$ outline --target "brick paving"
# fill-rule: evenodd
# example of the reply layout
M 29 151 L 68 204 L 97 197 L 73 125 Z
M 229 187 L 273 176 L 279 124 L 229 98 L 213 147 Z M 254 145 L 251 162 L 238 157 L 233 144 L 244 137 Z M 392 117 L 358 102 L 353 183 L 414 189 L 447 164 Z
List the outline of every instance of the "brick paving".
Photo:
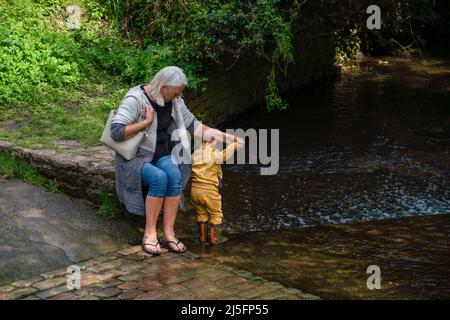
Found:
M 14 282 L 8 285 L 0 287 L 0 300 L 12 300 L 16 299 L 33 300 L 49 299 L 54 300 L 99 300 L 103 299 L 124 300 L 159 300 L 163 299 L 178 300 L 213 300 L 217 299 L 230 300 L 250 299 L 264 300 L 292 300 L 319 299 L 319 297 L 304 293 L 296 289 L 285 287 L 279 283 L 266 280 L 249 272 L 233 268 L 222 264 L 203 261 L 195 254 L 188 252 L 180 255 L 165 251 L 158 257 L 151 256 L 142 251 L 140 246 L 132 246 L 77 264 L 81 271 L 81 289 L 69 289 L 67 285 L 67 267 L 45 273 L 33 278 Z

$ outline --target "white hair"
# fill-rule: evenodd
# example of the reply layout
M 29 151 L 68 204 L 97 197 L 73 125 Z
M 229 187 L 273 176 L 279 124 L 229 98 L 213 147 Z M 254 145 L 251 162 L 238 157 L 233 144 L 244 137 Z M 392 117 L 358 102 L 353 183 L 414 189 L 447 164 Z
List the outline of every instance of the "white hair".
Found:
M 182 69 L 178 67 L 174 66 L 169 66 L 160 70 L 153 78 L 149 84 L 152 88 L 152 94 L 156 101 L 160 105 L 165 105 L 164 99 L 161 93 L 161 88 L 164 84 L 170 87 L 177 87 L 182 85 L 187 86 L 187 78 Z

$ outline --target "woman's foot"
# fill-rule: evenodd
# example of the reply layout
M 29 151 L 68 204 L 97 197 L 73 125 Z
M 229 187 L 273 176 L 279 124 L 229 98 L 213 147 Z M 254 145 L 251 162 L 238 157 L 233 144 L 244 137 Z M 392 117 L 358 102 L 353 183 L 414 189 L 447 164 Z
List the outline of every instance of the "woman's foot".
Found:
M 176 238 L 175 237 L 169 240 L 170 239 L 166 239 L 163 237 L 160 241 L 161 244 L 165 246 L 171 251 L 175 253 L 182 253 L 186 251 L 188 249 L 187 248 L 181 241 Z
M 143 241 L 142 242 L 142 249 L 147 253 L 156 256 L 161 254 L 161 250 L 160 243 L 157 239 L 147 238 L 144 237 Z

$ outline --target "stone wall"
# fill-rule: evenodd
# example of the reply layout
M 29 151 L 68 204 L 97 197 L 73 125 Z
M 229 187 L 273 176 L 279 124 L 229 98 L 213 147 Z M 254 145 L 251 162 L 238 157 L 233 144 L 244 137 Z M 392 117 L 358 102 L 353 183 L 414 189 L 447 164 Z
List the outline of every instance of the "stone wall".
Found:
M 100 195 L 102 190 L 107 191 L 111 193 L 115 193 L 115 172 L 113 163 L 114 155 L 114 151 L 105 146 L 100 146 L 87 148 L 83 148 L 80 143 L 73 141 L 58 141 L 54 142 L 61 148 L 59 152 L 52 150 L 35 150 L 21 147 L 5 141 L 0 141 L 0 151 L 4 151 L 12 155 L 16 158 L 31 164 L 36 170 L 40 174 L 48 178 L 56 180 L 61 190 L 65 193 L 78 198 L 88 199 L 97 204 L 101 204 L 101 199 Z
M 264 103 L 265 87 L 265 79 L 270 70 L 271 66 L 267 59 L 254 55 L 250 57 L 243 57 L 232 65 L 234 61 L 227 61 L 224 65 L 213 70 L 209 73 L 205 92 L 200 94 L 187 92 L 186 98 L 188 106 L 195 114 L 205 118 L 205 122 L 216 127 L 221 127 L 235 117 L 253 107 Z M 280 93 L 285 93 L 297 89 L 305 84 L 335 76 L 338 70 L 334 63 L 335 52 L 332 33 L 317 28 L 305 31 L 295 36 L 295 44 L 294 51 L 295 63 L 288 68 L 286 76 L 278 74 Z

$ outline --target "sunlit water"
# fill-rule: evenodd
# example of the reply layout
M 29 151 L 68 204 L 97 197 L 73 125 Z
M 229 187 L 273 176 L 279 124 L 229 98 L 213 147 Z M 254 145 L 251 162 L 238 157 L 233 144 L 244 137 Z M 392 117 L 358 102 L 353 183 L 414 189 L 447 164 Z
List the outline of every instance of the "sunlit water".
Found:
M 289 110 L 268 113 L 262 108 L 255 109 L 237 120 L 227 124 L 225 128 L 280 128 L 280 167 L 277 175 L 270 176 L 260 176 L 260 165 L 224 165 L 223 209 L 225 218 L 224 228 L 231 233 L 266 230 L 291 229 L 316 225 L 353 222 L 443 213 L 450 213 L 449 181 L 450 75 L 450 62 L 438 60 L 416 61 L 397 58 L 366 59 L 353 68 L 344 71 L 339 79 L 313 84 L 285 98 L 290 102 Z

